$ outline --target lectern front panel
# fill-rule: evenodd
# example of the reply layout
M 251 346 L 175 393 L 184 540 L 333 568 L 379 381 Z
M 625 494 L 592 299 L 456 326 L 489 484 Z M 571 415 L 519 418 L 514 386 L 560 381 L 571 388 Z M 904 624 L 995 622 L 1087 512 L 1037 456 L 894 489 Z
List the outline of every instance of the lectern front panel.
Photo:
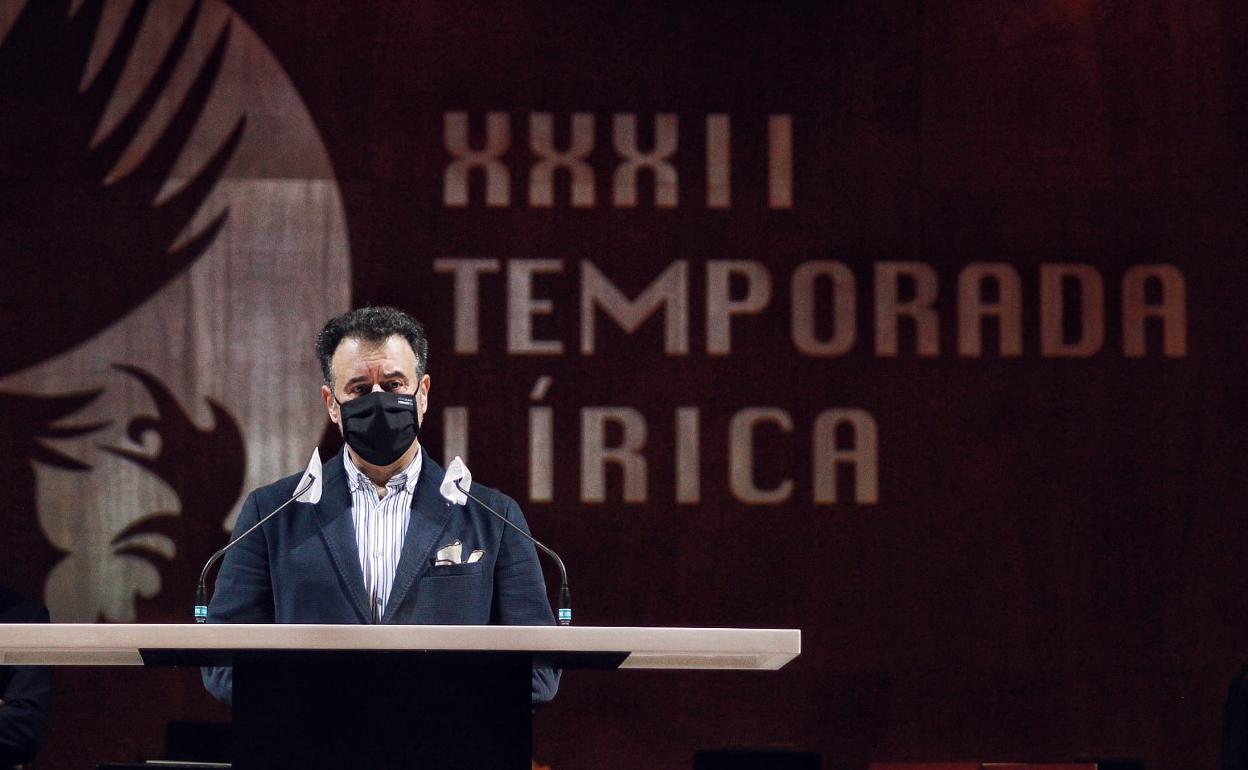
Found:
M 236 654 L 234 668 L 234 766 L 236 770 L 304 770 L 319 768 L 367 768 L 375 770 L 466 767 L 529 770 L 531 751 L 531 656 L 517 653 L 258 652 Z

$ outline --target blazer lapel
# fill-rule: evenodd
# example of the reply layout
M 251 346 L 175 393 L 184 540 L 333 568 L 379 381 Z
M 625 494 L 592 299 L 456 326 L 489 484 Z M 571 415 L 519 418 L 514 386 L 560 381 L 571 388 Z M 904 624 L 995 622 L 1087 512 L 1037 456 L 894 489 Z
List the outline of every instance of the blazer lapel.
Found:
M 345 471 L 343 454 L 341 452 L 326 463 L 323 489 L 321 501 L 314 506 L 318 523 L 332 561 L 362 623 L 369 623 L 371 616 L 356 542 L 355 529 L 351 514 L 352 497 Z
M 445 471 L 425 453 L 422 462 L 422 470 L 414 492 L 409 523 L 384 617 L 382 623 L 391 622 L 414 582 L 432 563 L 434 552 L 438 545 L 437 538 L 444 530 L 451 514 L 451 504 L 438 492 Z

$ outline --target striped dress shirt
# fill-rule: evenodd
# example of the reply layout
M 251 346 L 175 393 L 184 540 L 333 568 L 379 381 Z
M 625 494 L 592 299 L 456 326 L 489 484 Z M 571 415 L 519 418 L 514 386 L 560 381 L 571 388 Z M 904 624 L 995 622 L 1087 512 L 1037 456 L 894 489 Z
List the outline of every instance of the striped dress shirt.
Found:
M 373 623 L 380 623 L 390 594 L 411 514 L 412 497 L 422 468 L 422 453 L 419 449 L 409 466 L 387 481 L 385 497 L 380 497 L 369 478 L 356 467 L 348 452 L 344 451 L 343 456 L 349 486 L 352 493 L 352 517 L 363 576 L 371 610 Z

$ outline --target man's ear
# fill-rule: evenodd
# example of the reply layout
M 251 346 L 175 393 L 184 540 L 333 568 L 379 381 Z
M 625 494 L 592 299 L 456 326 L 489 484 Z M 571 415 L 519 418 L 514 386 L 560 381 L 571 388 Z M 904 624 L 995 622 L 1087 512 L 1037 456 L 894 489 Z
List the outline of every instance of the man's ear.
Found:
M 430 377 L 426 374 L 421 377 L 416 390 L 416 394 L 418 413 L 422 419 L 428 409 L 428 394 L 430 387 Z
M 321 394 L 326 407 L 329 418 L 333 423 L 338 424 L 340 418 L 339 407 L 330 388 L 325 385 L 321 385 Z

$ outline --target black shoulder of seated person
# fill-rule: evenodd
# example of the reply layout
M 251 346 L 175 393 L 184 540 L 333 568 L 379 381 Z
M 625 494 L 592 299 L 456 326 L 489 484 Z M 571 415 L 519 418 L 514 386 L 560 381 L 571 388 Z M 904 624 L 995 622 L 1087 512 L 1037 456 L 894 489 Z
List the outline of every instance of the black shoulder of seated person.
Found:
M 0 622 L 36 622 L 42 620 L 46 612 L 42 604 L 25 598 L 4 586 L 0 586 Z

